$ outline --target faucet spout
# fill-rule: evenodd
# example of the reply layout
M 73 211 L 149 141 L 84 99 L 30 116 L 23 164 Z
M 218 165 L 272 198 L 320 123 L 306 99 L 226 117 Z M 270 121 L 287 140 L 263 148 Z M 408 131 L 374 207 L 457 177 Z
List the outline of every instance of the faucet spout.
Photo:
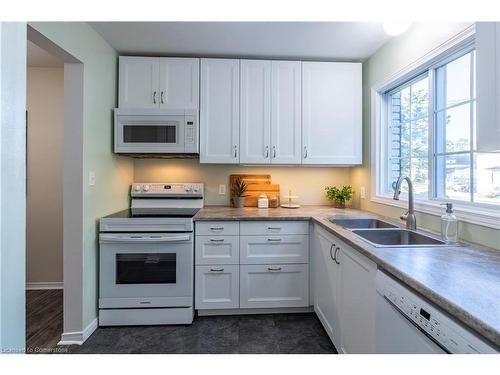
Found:
M 402 182 L 406 180 L 408 185 L 409 192 L 408 197 L 408 211 L 402 218 L 406 219 L 406 227 L 411 230 L 416 230 L 416 218 L 414 210 L 414 203 L 413 184 L 411 180 L 408 176 L 403 176 L 403 175 L 399 177 L 397 182 L 393 198 L 394 200 L 398 200 L 401 192 L 401 186 Z

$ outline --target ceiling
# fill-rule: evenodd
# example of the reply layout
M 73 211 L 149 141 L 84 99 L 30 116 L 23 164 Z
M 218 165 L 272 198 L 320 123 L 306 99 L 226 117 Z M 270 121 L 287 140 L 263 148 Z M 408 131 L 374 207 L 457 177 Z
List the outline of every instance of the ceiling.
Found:
M 27 41 L 27 65 L 31 67 L 63 67 L 64 65 L 63 61 L 54 56 L 30 41 Z
M 354 22 L 90 22 L 90 24 L 109 44 L 121 54 L 137 55 L 239 57 L 283 58 L 308 60 L 364 61 L 391 38 L 383 32 L 382 23 Z

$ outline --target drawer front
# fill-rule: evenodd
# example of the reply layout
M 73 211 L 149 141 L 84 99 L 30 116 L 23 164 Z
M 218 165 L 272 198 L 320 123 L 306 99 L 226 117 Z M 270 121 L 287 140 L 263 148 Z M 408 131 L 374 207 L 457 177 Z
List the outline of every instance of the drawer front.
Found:
M 195 265 L 201 265 L 226 264 L 239 264 L 239 236 L 195 236 Z
M 239 265 L 213 265 L 211 266 L 196 266 L 195 294 L 195 309 L 222 309 L 239 308 Z
M 268 234 L 283 235 L 307 235 L 309 232 L 309 222 L 305 221 L 259 221 L 257 222 L 241 222 L 240 227 L 241 235 L 264 235 Z
M 196 222 L 196 235 L 239 235 L 239 222 L 214 221 L 212 222 Z
M 282 265 L 278 265 L 244 265 L 240 266 L 240 308 L 269 308 L 292 307 L 304 307 L 309 305 L 309 300 L 308 296 L 309 290 L 308 264 Z
M 282 236 L 276 235 L 270 235 L 266 236 L 240 236 L 240 264 L 263 264 L 286 263 L 309 263 L 309 235 L 286 235 Z

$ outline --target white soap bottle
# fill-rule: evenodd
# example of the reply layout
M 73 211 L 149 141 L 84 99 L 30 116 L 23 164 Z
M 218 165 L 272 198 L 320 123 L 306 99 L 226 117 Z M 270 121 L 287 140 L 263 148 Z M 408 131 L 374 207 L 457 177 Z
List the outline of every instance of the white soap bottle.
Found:
M 453 210 L 452 203 L 443 203 L 440 205 L 446 205 L 446 213 L 441 216 L 441 235 L 443 240 L 448 244 L 453 244 L 458 242 L 458 222 L 457 217 L 453 214 Z

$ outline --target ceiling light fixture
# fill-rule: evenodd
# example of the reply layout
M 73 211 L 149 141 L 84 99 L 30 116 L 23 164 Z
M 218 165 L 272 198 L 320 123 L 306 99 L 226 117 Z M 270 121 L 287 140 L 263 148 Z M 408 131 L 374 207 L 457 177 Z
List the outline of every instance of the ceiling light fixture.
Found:
M 413 23 L 409 22 L 384 22 L 383 24 L 383 28 L 386 34 L 390 35 L 391 36 L 396 36 L 401 34 L 407 31 L 411 25 Z

